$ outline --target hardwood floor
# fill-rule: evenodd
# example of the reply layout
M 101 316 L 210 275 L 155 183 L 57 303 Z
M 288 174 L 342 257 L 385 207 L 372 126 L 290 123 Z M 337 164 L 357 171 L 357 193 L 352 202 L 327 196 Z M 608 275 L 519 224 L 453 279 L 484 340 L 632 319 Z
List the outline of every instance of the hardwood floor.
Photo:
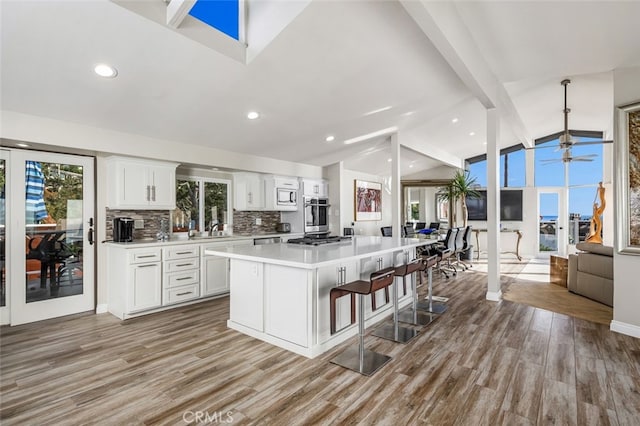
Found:
M 329 363 L 329 359 L 349 345 L 356 344 L 355 338 L 316 359 L 310 360 L 227 329 L 228 298 L 221 299 L 123 322 L 108 314 L 75 316 L 22 326 L 1 328 L 0 420 L 3 425 L 48 424 L 181 424 L 216 423 L 285 425 L 302 424 L 475 424 L 499 424 L 640 425 L 640 340 L 610 332 L 608 326 L 509 301 L 495 302 L 485 301 L 486 279 L 483 273 L 467 271 L 449 280 L 435 279 L 435 294 L 449 297 L 449 310 L 405 346 L 371 336 L 367 329 L 367 347 L 392 356 L 393 360 L 369 378 Z M 503 276 L 503 293 L 515 278 Z M 197 412 L 202 412 L 200 422 L 195 421 Z

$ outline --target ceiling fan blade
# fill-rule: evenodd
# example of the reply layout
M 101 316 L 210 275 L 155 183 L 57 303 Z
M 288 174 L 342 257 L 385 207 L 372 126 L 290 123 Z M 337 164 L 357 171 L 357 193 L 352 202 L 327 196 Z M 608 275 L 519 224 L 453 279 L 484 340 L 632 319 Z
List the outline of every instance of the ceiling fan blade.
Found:
M 546 164 L 550 164 L 554 163 L 563 162 L 563 159 L 548 159 L 544 160 L 541 160 L 541 163 Z
M 569 161 L 576 161 L 587 162 L 591 162 L 594 160 L 589 158 L 574 157 Z
M 613 140 L 600 140 L 598 141 L 592 141 L 578 142 L 574 143 L 574 146 L 589 145 L 606 144 L 613 143 Z

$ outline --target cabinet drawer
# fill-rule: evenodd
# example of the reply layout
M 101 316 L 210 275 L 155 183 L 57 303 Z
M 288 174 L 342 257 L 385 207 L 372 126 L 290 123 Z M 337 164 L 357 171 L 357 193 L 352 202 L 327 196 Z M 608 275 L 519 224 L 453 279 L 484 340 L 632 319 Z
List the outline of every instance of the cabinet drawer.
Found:
M 164 290 L 163 295 L 163 305 L 178 303 L 189 300 L 194 299 L 199 297 L 199 284 L 193 284 Z
M 129 256 L 129 264 L 135 264 L 152 262 L 156 262 L 161 260 L 161 248 L 148 248 L 150 249 L 130 251 Z
M 187 246 L 181 246 L 169 248 L 164 248 L 164 252 L 165 260 L 169 260 L 182 259 L 192 257 L 198 257 L 200 253 L 200 247 L 197 245 L 189 245 Z
M 172 272 L 188 270 L 193 269 L 198 269 L 200 264 L 199 257 L 195 257 L 193 258 L 181 259 L 169 261 L 164 262 L 164 268 L 165 266 L 164 272 Z
M 163 287 L 164 289 L 191 284 L 199 284 L 199 269 L 165 274 L 163 282 Z

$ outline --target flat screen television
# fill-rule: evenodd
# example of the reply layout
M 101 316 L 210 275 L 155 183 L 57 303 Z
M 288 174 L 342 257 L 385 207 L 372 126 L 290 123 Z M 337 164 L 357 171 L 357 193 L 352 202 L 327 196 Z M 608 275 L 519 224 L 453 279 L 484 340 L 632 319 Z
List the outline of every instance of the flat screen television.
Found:
M 500 190 L 500 221 L 523 221 L 523 190 Z M 478 220 L 487 221 L 487 194 L 486 190 L 480 190 L 481 198 L 467 198 L 468 220 Z

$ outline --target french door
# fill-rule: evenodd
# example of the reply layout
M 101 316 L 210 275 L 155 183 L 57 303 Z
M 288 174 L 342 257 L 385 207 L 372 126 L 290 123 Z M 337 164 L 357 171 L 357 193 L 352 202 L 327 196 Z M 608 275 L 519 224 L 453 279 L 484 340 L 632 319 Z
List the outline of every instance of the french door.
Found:
M 568 220 L 568 210 L 566 192 L 566 188 L 540 188 L 538 191 L 538 215 L 539 219 L 538 229 L 539 255 L 555 254 L 566 255 L 567 251 L 568 236 L 567 232 Z
M 95 286 L 94 281 L 95 253 L 93 244 L 94 192 L 94 159 L 89 157 L 19 150 L 4 150 L 2 160 L 5 178 L 4 208 L 0 213 L 4 225 L 2 239 L 6 249 L 3 269 L 5 305 L 2 309 L 2 322 L 14 325 L 47 319 L 95 309 Z

